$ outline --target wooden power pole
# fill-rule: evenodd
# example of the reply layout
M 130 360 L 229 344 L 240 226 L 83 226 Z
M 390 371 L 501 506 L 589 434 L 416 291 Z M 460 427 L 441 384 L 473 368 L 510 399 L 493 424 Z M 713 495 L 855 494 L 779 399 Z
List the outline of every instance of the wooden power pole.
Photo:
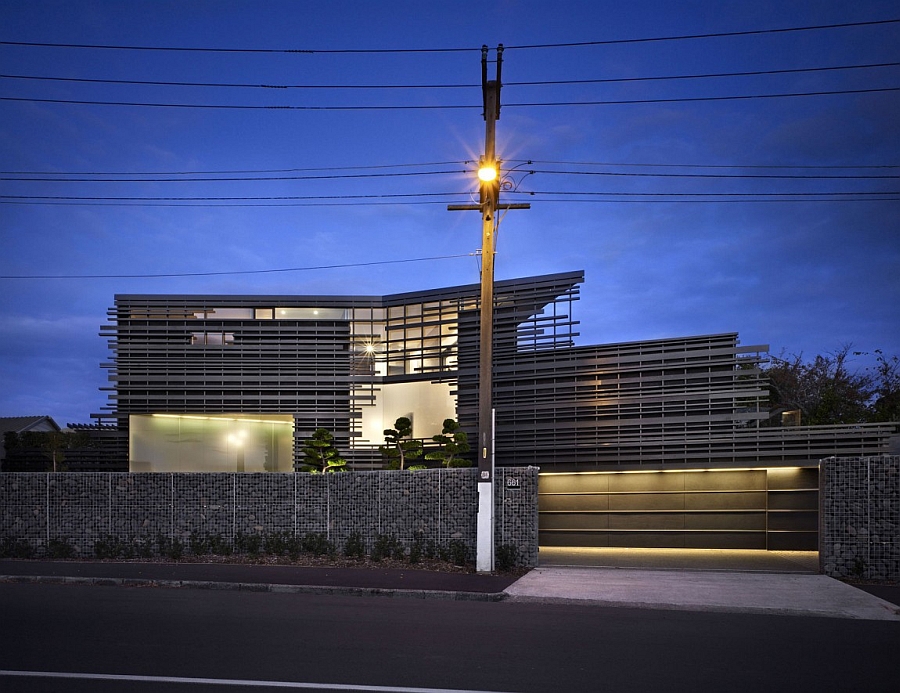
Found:
M 449 210 L 479 210 L 482 216 L 482 229 L 480 303 L 479 401 L 478 420 L 478 479 L 479 501 L 478 509 L 476 567 L 479 572 L 492 572 L 494 568 L 493 524 L 494 438 L 494 415 L 492 401 L 494 277 L 494 260 L 496 244 L 497 221 L 496 214 L 498 210 L 531 208 L 529 204 L 499 204 L 499 196 L 502 180 L 499 161 L 496 156 L 496 122 L 499 118 L 503 45 L 497 47 L 496 79 L 488 80 L 488 46 L 482 46 L 482 81 L 485 128 L 485 149 L 479 165 L 480 205 L 448 205 Z

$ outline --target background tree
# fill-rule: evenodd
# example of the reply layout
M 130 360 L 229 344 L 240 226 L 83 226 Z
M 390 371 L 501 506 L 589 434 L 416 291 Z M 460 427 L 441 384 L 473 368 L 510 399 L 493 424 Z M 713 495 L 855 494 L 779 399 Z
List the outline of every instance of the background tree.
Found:
M 346 471 L 346 461 L 342 459 L 334 443 L 334 438 L 331 432 L 323 428 L 317 428 L 309 439 L 305 443 L 302 452 L 304 461 L 301 467 L 302 471 L 313 473 L 333 473 Z
M 877 365 L 874 370 L 852 371 L 849 366 L 850 356 L 864 356 L 864 352 L 851 352 L 848 344 L 833 354 L 818 355 L 811 361 L 804 361 L 800 355 L 773 357 L 763 371 L 768 378 L 770 408 L 774 410 L 800 410 L 802 425 L 850 424 L 877 421 L 897 421 L 900 417 L 900 363 L 896 357 L 888 358 L 880 351 L 876 351 Z
M 27 431 L 20 434 L 13 432 L 6 433 L 4 439 L 4 447 L 6 451 L 5 471 L 47 471 L 58 472 L 67 471 L 66 461 L 69 451 L 93 446 L 90 438 L 85 432 L 61 431 Z
M 384 429 L 385 445 L 379 447 L 387 469 L 405 469 L 407 461 L 419 458 L 423 452 L 423 446 L 421 441 L 409 438 L 412 434 L 412 421 L 406 417 L 401 417 L 395 420 L 394 429 Z M 409 469 L 419 469 L 424 468 L 421 464 Z
M 461 456 L 470 451 L 467 435 L 460 427 L 457 421 L 453 419 L 444 419 L 442 433 L 432 437 L 432 440 L 440 445 L 439 449 L 426 454 L 425 458 L 429 460 L 440 460 L 444 467 L 471 467 L 471 461 Z
M 875 386 L 874 401 L 872 405 L 872 421 L 877 422 L 892 422 L 900 421 L 900 360 L 897 356 L 886 357 L 881 350 L 876 350 L 877 362 L 875 373 Z

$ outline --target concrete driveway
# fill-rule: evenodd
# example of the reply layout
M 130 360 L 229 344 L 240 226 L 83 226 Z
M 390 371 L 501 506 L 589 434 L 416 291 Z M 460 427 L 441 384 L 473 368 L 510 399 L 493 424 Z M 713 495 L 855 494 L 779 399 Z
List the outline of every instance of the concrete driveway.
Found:
M 664 609 L 900 621 L 900 607 L 838 580 L 818 574 L 818 554 L 814 552 L 776 552 L 731 550 L 540 548 L 540 565 L 505 590 L 509 600 L 575 604 L 580 603 L 614 607 Z

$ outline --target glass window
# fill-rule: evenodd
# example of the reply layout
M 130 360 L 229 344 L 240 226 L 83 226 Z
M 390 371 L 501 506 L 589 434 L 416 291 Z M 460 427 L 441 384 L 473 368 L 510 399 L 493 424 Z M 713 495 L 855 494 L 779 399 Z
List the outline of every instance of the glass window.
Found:
M 191 334 L 191 345 L 229 345 L 234 344 L 234 333 L 210 332 L 196 332 Z
M 220 319 L 253 319 L 253 308 L 214 308 L 207 311 L 207 318 Z
M 348 311 L 340 308 L 332 308 L 312 307 L 308 308 L 292 307 L 277 307 L 275 310 L 275 319 L 281 319 L 304 320 L 346 320 Z

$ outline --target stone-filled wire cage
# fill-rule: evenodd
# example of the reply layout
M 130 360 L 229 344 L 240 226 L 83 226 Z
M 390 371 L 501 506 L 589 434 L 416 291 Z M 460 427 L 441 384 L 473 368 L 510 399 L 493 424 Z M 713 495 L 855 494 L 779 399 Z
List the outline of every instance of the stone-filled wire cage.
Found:
M 359 537 L 369 553 L 379 537 L 391 537 L 408 552 L 414 543 L 446 547 L 452 542 L 462 542 L 472 560 L 476 552 L 477 468 L 410 471 L 354 472 L 324 475 L 300 473 L 13 473 L 0 475 L 0 541 L 26 543 L 37 556 L 47 556 L 52 542 L 66 542 L 78 558 L 94 558 L 98 541 L 141 548 L 161 539 L 181 541 L 189 552 L 191 537 L 214 537 L 233 545 L 239 536 L 322 535 L 340 552 L 352 534 Z M 536 567 L 538 557 L 537 508 L 537 467 L 497 469 L 495 500 L 495 547 L 514 547 L 517 566 Z
M 823 573 L 835 577 L 880 580 L 900 580 L 900 456 L 879 456 L 862 458 L 830 458 L 822 460 L 820 475 L 821 528 L 820 539 L 820 561 Z

